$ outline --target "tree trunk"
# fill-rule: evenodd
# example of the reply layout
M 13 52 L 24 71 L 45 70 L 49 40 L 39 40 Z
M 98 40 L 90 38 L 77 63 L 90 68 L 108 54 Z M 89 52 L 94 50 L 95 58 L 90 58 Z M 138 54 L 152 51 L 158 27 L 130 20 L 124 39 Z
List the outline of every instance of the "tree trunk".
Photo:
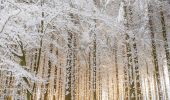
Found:
M 117 56 L 117 48 L 118 50 L 117 43 L 117 39 L 115 37 L 115 45 L 114 43 L 115 47 L 114 50 L 115 48 L 114 57 L 115 55 L 115 60 L 116 74 L 116 87 L 117 85 L 116 90 L 116 100 L 119 100 L 119 74 L 118 67 L 118 63 L 117 59 L 118 61 Z
M 160 9 L 161 22 L 162 34 L 164 43 L 164 47 L 166 56 L 167 66 L 168 70 L 169 74 L 168 72 L 169 76 L 169 83 L 170 81 L 170 56 L 169 49 L 167 48 L 169 48 L 168 44 L 168 40 L 167 29 L 165 19 L 163 9 L 161 4 Z M 168 93 L 167 92 L 168 92 L 166 84 L 165 85 L 166 91 L 167 97 L 168 100 Z
M 126 47 L 127 65 L 128 69 L 127 67 L 128 71 L 128 73 L 129 79 L 128 77 L 129 81 L 128 79 L 129 85 L 129 99 L 131 100 L 135 100 L 135 90 L 134 75 L 133 67 L 132 56 L 132 52 L 130 42 L 130 37 L 128 33 L 126 32 L 129 30 L 128 13 L 127 8 L 129 8 L 125 5 L 128 4 L 124 1 L 123 0 L 124 6 L 123 5 L 124 14 L 124 18 L 126 22 L 124 24 L 126 33 L 125 34 L 125 39 L 126 43 L 125 41 L 126 45 L 125 43 Z
M 135 97 L 136 95 L 136 100 L 138 100 L 142 99 L 141 88 L 140 82 L 139 67 L 138 55 L 138 51 L 136 41 L 136 36 L 134 32 L 133 33 L 133 38 L 132 38 L 134 53 L 134 57 L 133 57 L 135 69 L 135 80 L 134 78 L 135 84 L 135 95 L 136 93 Z M 133 17 L 132 6 L 129 6 L 129 13 L 130 19 L 130 23 L 133 24 L 133 18 L 132 15 Z
M 146 61 L 146 67 L 147 73 L 146 71 L 147 75 L 147 79 L 148 87 L 148 92 L 149 100 L 152 100 L 151 88 L 150 84 L 151 86 L 150 77 L 148 66 L 148 63 Z
M 73 57 L 72 48 L 72 44 L 73 34 L 69 32 L 68 35 L 68 49 L 67 53 L 68 53 L 67 57 L 67 61 L 66 76 L 66 89 L 65 100 L 71 100 L 71 96 L 72 96 L 71 92 L 72 92 L 71 88 L 72 84 L 71 86 L 71 79 L 72 81 L 71 77 L 72 79 L 71 74 L 72 74 L 71 71 L 73 66 L 72 65 L 72 55 Z
M 96 35 L 94 32 L 93 36 L 94 34 L 93 39 L 93 100 L 97 100 L 96 86 Z
M 149 15 L 148 13 L 149 20 L 149 24 L 150 34 L 151 40 L 152 50 L 152 54 L 154 65 L 154 74 L 155 80 L 157 83 L 158 88 L 159 100 L 162 100 L 162 96 L 161 85 L 160 76 L 158 63 L 157 52 L 156 47 L 155 36 L 153 27 L 152 14 L 151 16 L 152 12 L 153 14 L 152 5 L 149 4 L 148 7 L 148 11 Z M 157 90 L 155 87 L 155 92 Z

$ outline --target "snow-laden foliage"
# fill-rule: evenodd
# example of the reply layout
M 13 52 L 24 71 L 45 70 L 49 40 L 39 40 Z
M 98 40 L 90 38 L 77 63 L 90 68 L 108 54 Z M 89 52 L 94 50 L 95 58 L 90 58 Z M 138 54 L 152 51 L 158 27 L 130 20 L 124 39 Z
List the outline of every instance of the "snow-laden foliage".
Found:
M 170 65 L 170 56 L 169 52 L 170 38 L 170 21 L 169 0 L 0 0 L 0 81 L 0 99 L 5 100 L 90 100 L 169 100 L 170 96 L 170 83 L 169 79 Z

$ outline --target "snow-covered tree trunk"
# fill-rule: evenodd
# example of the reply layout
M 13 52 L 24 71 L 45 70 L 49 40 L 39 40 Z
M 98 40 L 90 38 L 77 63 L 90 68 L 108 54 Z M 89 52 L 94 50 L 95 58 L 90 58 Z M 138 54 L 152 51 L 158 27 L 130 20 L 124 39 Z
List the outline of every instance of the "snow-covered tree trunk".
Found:
M 67 66 L 66 71 L 66 84 L 65 88 L 66 86 L 66 91 L 65 100 L 71 100 L 72 93 L 71 95 L 72 91 L 72 89 L 71 91 L 72 87 L 71 82 L 72 78 L 71 80 L 72 76 L 71 78 L 72 74 L 71 76 L 72 72 L 72 67 L 75 67 L 71 64 L 74 62 L 72 60 L 73 54 L 72 50 L 73 52 L 72 42 L 73 38 L 73 34 L 69 32 L 68 35 L 68 46 L 67 44 L 68 48 L 67 54 L 68 52 L 67 57 L 67 64 L 66 68 Z
M 123 73 L 124 71 L 124 99 L 126 100 L 130 100 L 128 99 L 129 97 L 129 83 L 128 80 L 129 82 L 128 77 L 129 73 L 128 75 L 128 69 L 126 64 L 124 64 Z M 123 50 L 122 52 L 123 56 L 121 56 L 125 59 L 123 59 L 123 63 L 125 63 L 126 62 L 125 57 L 126 59 L 125 46 L 122 46 Z
M 138 100 L 142 99 L 141 89 L 140 82 L 139 67 L 138 55 L 138 51 L 136 41 L 136 34 L 132 31 L 133 36 L 132 39 L 132 43 L 134 51 L 133 53 L 134 55 L 133 59 L 134 63 L 135 68 L 134 66 L 135 72 L 135 80 L 134 78 L 135 82 L 135 88 L 136 100 Z M 129 20 L 131 21 L 128 21 L 132 24 L 128 27 L 130 27 L 132 28 L 133 31 L 133 27 L 130 26 L 133 26 L 133 22 L 134 24 L 133 19 L 133 13 L 132 9 L 133 11 L 132 7 L 133 8 L 130 4 L 129 9 Z
M 53 80 L 54 84 L 53 82 L 54 86 L 54 92 L 53 99 L 60 99 L 58 98 L 59 96 L 59 78 L 60 76 L 59 71 L 59 67 L 60 65 L 58 61 L 56 65 L 55 64 L 54 73 L 54 82 Z M 59 62 L 59 50 L 60 49 L 56 48 L 55 54 Z M 58 39 L 57 40 L 58 42 Z
M 165 52 L 166 56 L 167 65 L 169 74 L 169 81 L 170 79 L 170 53 L 169 49 L 168 40 L 167 28 L 165 16 L 162 5 L 160 5 L 160 9 L 161 23 L 161 27 L 163 39 Z
M 136 95 L 135 94 L 135 90 L 134 75 L 133 63 L 132 58 L 132 53 L 130 41 L 130 37 L 128 31 L 129 33 L 129 27 L 130 27 L 129 25 L 128 12 L 129 14 L 128 9 L 127 3 L 128 2 L 124 1 L 123 2 L 124 6 L 123 4 L 124 15 L 125 23 L 124 22 L 125 30 L 125 41 L 126 49 L 127 63 L 128 76 L 129 88 L 129 99 L 134 100 Z M 128 98 L 127 96 L 126 98 Z
M 114 43 L 115 41 L 114 46 L 115 51 L 114 49 L 115 62 L 116 74 L 116 100 L 119 100 L 119 76 L 118 63 L 118 57 L 117 59 L 118 53 L 117 55 L 118 51 L 118 46 L 117 42 L 118 42 L 116 38 L 113 40 L 115 40 Z
M 97 75 L 96 77 L 97 73 L 97 69 L 96 66 L 97 68 L 96 64 L 97 66 L 96 59 L 96 48 L 97 50 L 96 45 L 97 47 L 96 40 L 96 33 L 93 33 L 93 100 L 97 100 L 96 86 L 96 79 Z
M 73 67 L 71 73 L 72 71 L 72 84 L 71 82 L 72 88 L 71 86 L 72 90 L 71 88 L 72 92 L 71 90 L 72 94 L 72 100 L 75 100 L 76 96 L 76 75 L 75 77 L 76 69 L 76 64 L 77 56 L 76 52 L 77 48 L 77 37 L 75 32 L 73 35 L 73 41 L 72 39 L 73 45 L 73 52 L 72 50 L 73 54 L 73 59 L 72 57 L 73 60 L 72 65 L 73 63 Z
M 160 74 L 158 62 L 157 53 L 156 44 L 155 40 L 155 36 L 153 26 L 153 18 L 152 20 L 153 9 L 151 4 L 148 4 L 148 11 L 149 15 L 148 13 L 149 20 L 148 24 L 149 24 L 150 35 L 151 39 L 152 50 L 152 54 L 154 66 L 154 79 L 156 83 L 155 83 L 155 92 L 156 90 L 157 92 L 156 91 L 156 95 L 157 93 L 158 92 L 158 98 L 157 99 L 159 98 L 159 100 L 163 99 L 162 98 L 161 81 L 160 83 L 161 79 L 160 81 Z M 157 86 L 158 87 L 156 88 L 156 85 L 157 83 Z M 159 88 L 158 89 L 158 91 L 157 91 L 157 88 Z
M 91 51 L 89 51 L 88 58 L 88 89 L 90 90 L 88 94 L 88 99 L 91 100 L 89 99 L 93 96 L 91 95 L 93 91 L 90 91 L 93 89 L 91 88 L 92 86 L 93 85 L 91 81 L 93 79 L 91 78 L 92 74 L 91 70 L 92 68 L 91 63 L 91 59 L 92 55 Z

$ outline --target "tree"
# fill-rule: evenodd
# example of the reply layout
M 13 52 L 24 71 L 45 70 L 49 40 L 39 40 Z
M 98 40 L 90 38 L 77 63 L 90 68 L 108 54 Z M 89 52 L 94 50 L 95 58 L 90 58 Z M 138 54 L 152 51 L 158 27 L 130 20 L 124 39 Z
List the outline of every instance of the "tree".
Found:
M 155 86 L 155 92 L 157 89 L 156 88 L 156 82 L 157 83 L 159 95 L 159 99 L 163 98 L 162 97 L 161 85 L 160 78 L 160 74 L 158 62 L 157 53 L 156 47 L 155 38 L 153 27 L 152 15 L 153 11 L 152 9 L 153 9 L 151 4 L 148 4 L 148 11 L 149 15 L 148 13 L 149 20 L 148 24 L 149 24 L 150 33 L 151 39 L 152 50 L 152 54 L 154 65 L 154 77 L 155 83 L 156 81 Z

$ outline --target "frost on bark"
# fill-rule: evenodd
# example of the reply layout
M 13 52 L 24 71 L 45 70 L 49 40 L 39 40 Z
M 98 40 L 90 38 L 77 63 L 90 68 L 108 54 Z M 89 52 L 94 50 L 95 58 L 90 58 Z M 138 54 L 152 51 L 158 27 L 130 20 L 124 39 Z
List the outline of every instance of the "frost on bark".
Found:
M 133 55 L 134 55 L 133 59 L 134 63 L 135 77 L 134 82 L 135 80 L 135 93 L 136 97 L 135 95 L 136 100 L 138 100 L 142 99 L 141 88 L 140 78 L 139 69 L 138 53 L 138 52 L 136 40 L 136 34 L 133 32 L 132 32 L 133 36 L 132 39 L 133 51 L 134 49 Z M 132 25 L 129 26 L 132 28 L 132 29 L 133 31 L 133 29 L 134 28 L 130 26 L 134 26 L 133 23 L 133 9 L 131 8 L 133 8 L 130 4 L 129 9 L 129 17 L 130 21 L 129 21 Z
M 123 16 L 125 20 L 124 24 L 125 28 L 125 33 L 126 31 L 125 36 L 125 40 L 126 50 L 127 64 L 127 68 L 126 68 L 128 72 L 128 80 L 129 84 L 128 82 L 128 87 L 124 87 L 126 88 L 125 91 L 126 92 L 128 92 L 128 95 L 126 95 L 126 99 L 128 99 L 135 100 L 135 96 L 136 96 L 135 92 L 135 88 L 134 75 L 134 71 L 132 57 L 132 53 L 130 41 L 130 37 L 128 33 L 129 27 L 129 25 L 128 12 L 129 14 L 128 9 L 127 2 L 123 1 L 123 5 L 124 3 L 123 8 L 124 12 L 124 16 Z
M 68 33 L 68 39 L 67 37 L 68 41 L 68 45 L 67 43 L 68 49 L 67 54 L 67 58 L 66 73 L 66 87 L 65 85 L 66 89 L 65 100 L 71 100 L 72 93 L 71 95 L 72 91 L 71 88 L 72 90 L 71 86 L 72 88 L 71 81 L 72 80 L 71 77 L 72 79 L 71 74 L 73 65 L 72 64 L 72 58 L 73 54 L 72 50 L 73 52 L 72 42 L 73 38 L 73 34 L 72 33 Z
M 22 56 L 19 55 L 14 52 L 11 51 L 11 53 L 15 56 L 19 58 L 20 62 L 19 64 L 22 66 L 26 66 L 27 65 L 26 62 L 26 51 L 24 50 L 24 46 L 22 41 L 18 41 L 18 44 L 22 54 Z M 30 100 L 32 99 L 32 95 L 31 91 L 27 90 L 25 91 L 27 91 L 26 96 L 27 94 L 27 99 Z M 28 79 L 26 77 L 22 77 L 25 82 L 28 86 L 29 87 L 30 87 L 30 83 Z M 20 95 L 20 92 L 22 92 L 20 89 L 18 92 Z M 18 37 L 20 38 L 19 35 Z
M 157 93 L 158 92 L 158 96 L 159 100 L 163 99 L 162 98 L 161 82 L 160 78 L 160 74 L 158 62 L 157 51 L 156 47 L 155 36 L 153 26 L 153 18 L 152 20 L 153 9 L 151 4 L 148 4 L 148 11 L 149 15 L 148 13 L 149 20 L 148 24 L 149 24 L 150 35 L 151 39 L 152 53 L 153 60 L 154 66 L 154 81 L 156 82 L 155 85 L 155 92 Z M 156 85 L 157 83 L 157 87 L 156 89 Z M 157 89 L 158 87 L 158 90 Z
M 163 39 L 165 52 L 166 56 L 167 64 L 169 75 L 169 81 L 170 79 L 170 53 L 168 48 L 169 48 L 168 42 L 168 38 L 167 29 L 165 16 L 162 5 L 160 7 L 160 12 L 161 20 L 160 18 L 161 22 L 161 27 Z
M 67 61 L 66 76 L 66 87 L 65 85 L 66 89 L 66 93 L 65 98 L 67 100 L 74 100 L 75 98 L 76 91 L 74 90 L 76 90 L 75 87 L 76 89 L 75 84 L 75 70 L 76 64 L 75 66 L 76 62 L 76 34 L 69 32 L 68 33 L 68 49 L 67 54 L 68 52 L 67 57 Z
M 96 86 L 96 73 L 97 75 L 96 68 L 97 70 L 96 65 L 96 45 L 97 47 L 96 42 L 96 35 L 94 32 L 93 37 L 93 99 L 96 100 L 97 100 Z
M 44 95 L 44 100 L 48 100 L 50 97 L 50 91 L 51 81 L 50 80 L 52 79 L 50 79 L 53 65 L 51 60 L 49 57 L 48 61 L 48 65 L 47 78 L 47 82 L 45 86 L 46 87 L 46 91 Z M 54 48 L 53 50 L 53 46 L 54 45 L 50 44 L 50 53 L 53 53 Z

